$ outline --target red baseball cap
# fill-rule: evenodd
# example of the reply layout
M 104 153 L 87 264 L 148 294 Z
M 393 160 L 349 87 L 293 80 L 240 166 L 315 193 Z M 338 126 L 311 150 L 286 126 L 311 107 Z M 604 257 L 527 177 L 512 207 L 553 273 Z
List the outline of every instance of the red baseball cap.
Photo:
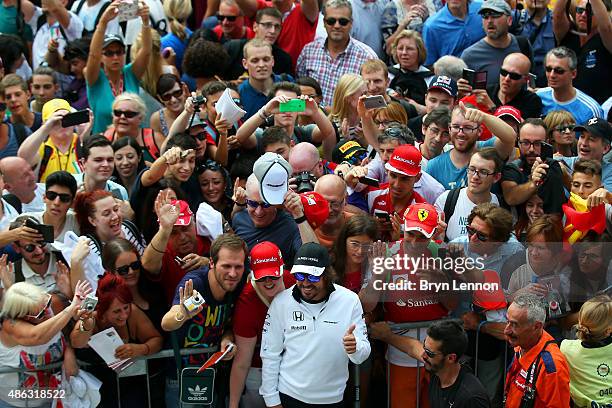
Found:
M 301 201 L 303 205 L 305 215 L 310 226 L 315 229 L 325 222 L 329 215 L 329 203 L 323 196 L 315 192 L 307 192 L 300 194 Z
M 416 147 L 412 145 L 407 144 L 396 147 L 393 152 L 390 159 L 385 165 L 385 169 L 397 173 L 408 176 L 417 176 L 421 171 L 421 165 L 422 155 Z
M 183 200 L 171 200 L 171 204 L 175 206 L 178 204 L 179 210 L 179 216 L 174 225 L 177 226 L 185 226 L 190 225 L 193 217 L 193 213 L 190 208 L 187 202 Z
M 264 241 L 254 246 L 251 250 L 249 258 L 250 264 L 254 279 L 257 280 L 267 277 L 280 277 L 283 273 L 283 261 L 280 249 L 273 243 L 268 241 Z
M 523 120 L 520 110 L 512 106 L 508 105 L 503 105 L 498 107 L 494 113 L 494 117 L 495 116 L 500 118 L 504 116 L 508 116 L 515 120 L 518 124 L 522 124 Z
M 432 205 L 425 203 L 416 203 L 409 206 L 404 214 L 404 231 L 417 231 L 423 234 L 427 238 L 431 238 L 438 224 L 438 212 Z

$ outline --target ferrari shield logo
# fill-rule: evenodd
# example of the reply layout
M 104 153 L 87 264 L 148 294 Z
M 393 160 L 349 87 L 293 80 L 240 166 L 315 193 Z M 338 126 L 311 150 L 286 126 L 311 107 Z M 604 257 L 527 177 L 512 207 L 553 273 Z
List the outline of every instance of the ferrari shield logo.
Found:
M 420 209 L 417 214 L 419 221 L 423 222 L 427 219 L 429 215 L 429 211 L 425 209 Z

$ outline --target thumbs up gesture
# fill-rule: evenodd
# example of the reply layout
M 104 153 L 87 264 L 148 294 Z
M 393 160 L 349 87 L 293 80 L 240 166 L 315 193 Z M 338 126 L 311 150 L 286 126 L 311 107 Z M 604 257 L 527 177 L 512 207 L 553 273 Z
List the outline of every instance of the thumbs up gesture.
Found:
M 481 111 L 480 110 L 466 107 L 464 103 L 463 102 L 459 102 L 460 109 L 463 117 L 464 117 L 466 121 L 469 121 L 474 122 L 480 124 L 483 122 L 485 114 Z
M 348 354 L 352 354 L 356 352 L 356 341 L 355 337 L 353 333 L 356 327 L 356 325 L 355 324 L 351 324 L 345 334 L 343 338 L 343 345 L 346 353 Z

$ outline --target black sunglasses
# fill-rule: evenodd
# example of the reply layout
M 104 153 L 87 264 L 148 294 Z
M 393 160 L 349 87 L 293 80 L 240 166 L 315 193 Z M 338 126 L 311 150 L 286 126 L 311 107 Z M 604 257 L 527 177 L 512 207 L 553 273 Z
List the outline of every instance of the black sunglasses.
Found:
M 425 353 L 429 358 L 433 358 L 437 355 L 442 354 L 441 352 L 435 352 L 431 350 L 426 347 L 424 341 L 422 346 Z
M 466 229 L 469 237 L 476 235 L 477 239 L 482 242 L 487 242 L 490 238 L 485 234 L 475 229 L 470 226 L 467 226 Z
M 256 282 L 264 282 L 268 280 L 275 281 L 279 280 L 282 277 L 278 276 L 274 277 L 275 276 L 266 276 L 259 279 L 256 279 Z
M 562 75 L 568 71 L 562 68 L 546 66 L 545 70 L 549 73 L 553 71 L 557 74 L 560 75 Z
M 503 13 L 491 11 L 486 11 L 482 13 L 481 14 L 482 19 L 490 18 L 494 18 L 495 19 L 503 16 L 505 14 Z
M 347 26 L 351 21 L 350 19 L 342 17 L 337 19 L 332 17 L 329 17 L 324 20 L 327 25 L 334 26 L 336 23 L 337 22 L 342 26 Z
M 509 76 L 511 80 L 519 80 L 523 78 L 523 75 L 518 73 L 512 72 L 510 72 L 502 68 L 500 68 L 500 76 L 505 77 Z
M 576 125 L 570 124 L 561 124 L 563 125 L 559 125 L 553 128 L 553 130 L 560 132 L 570 132 L 574 130 L 575 126 Z
M 53 191 L 46 191 L 45 194 L 46 198 L 51 201 L 55 201 L 59 196 L 61 202 L 64 203 L 69 203 L 71 202 L 73 198 L 71 194 L 62 193 L 58 193 Z
M 46 311 L 50 306 L 51 305 L 52 297 L 51 295 L 48 295 L 48 297 L 47 301 L 45 305 L 35 316 L 31 315 L 26 315 L 26 317 L 34 318 L 35 319 L 39 319 L 43 317 Z
M 101 53 L 106 57 L 121 56 L 125 54 L 125 49 L 120 49 L 118 50 L 113 51 L 111 50 L 106 50 Z
M 121 117 L 122 115 L 129 119 L 136 117 L 138 114 L 139 116 L 139 112 L 130 111 L 126 111 L 118 110 L 114 109 L 116 110 L 113 110 L 113 115 L 117 117 Z
M 130 269 L 134 271 L 140 270 L 142 265 L 141 266 L 141 262 L 137 260 L 138 261 L 135 261 L 130 264 L 121 266 L 122 267 L 118 267 L 114 270 L 121 276 L 123 276 L 128 274 Z
M 162 95 L 160 95 L 160 99 L 165 102 L 170 101 L 172 97 L 176 97 L 174 98 L 179 99 L 183 94 L 183 89 L 180 89 L 173 92 L 169 92 Z
M 239 17 L 237 16 L 228 16 L 217 14 L 216 16 L 219 21 L 222 21 L 227 19 L 230 22 L 234 22 Z
M 248 199 L 246 199 L 246 204 L 250 207 L 254 209 L 258 208 L 260 206 L 265 209 L 272 207 L 270 206 L 272 205 L 264 202 L 260 202 Z
M 44 244 L 29 244 L 25 246 L 22 247 L 25 252 L 30 253 L 34 252 L 37 249 L 35 248 L 39 248 L 43 249 L 46 247 L 46 243 L 42 243 Z

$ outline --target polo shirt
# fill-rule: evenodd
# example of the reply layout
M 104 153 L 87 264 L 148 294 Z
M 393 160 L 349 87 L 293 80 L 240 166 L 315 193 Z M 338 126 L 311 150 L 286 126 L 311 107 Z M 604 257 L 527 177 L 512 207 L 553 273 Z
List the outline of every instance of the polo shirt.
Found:
M 255 89 L 248 80 L 242 82 L 239 88 L 240 99 L 244 110 L 248 113 L 241 119 L 246 120 L 257 113 L 257 111 L 267 103 L 269 99 L 267 95 Z M 287 74 L 284 78 L 280 75 L 272 74 L 273 83 L 282 82 L 280 81 L 287 80 L 293 83 L 293 77 Z
M 460 58 L 462 51 L 485 36 L 485 33 L 482 27 L 482 19 L 478 12 L 482 3 L 478 1 L 469 2 L 468 12 L 464 21 L 452 15 L 449 10 L 447 5 L 432 16 L 426 20 L 423 30 L 423 39 L 426 46 L 427 58 L 424 65 L 428 66 L 433 64 L 441 57 L 445 55 L 452 55 Z
M 56 282 L 53 275 L 56 271 L 56 264 L 57 260 L 55 256 L 56 255 L 49 251 L 49 263 L 45 274 L 42 276 L 32 270 L 28 264 L 24 259 L 20 259 L 22 271 L 25 281 L 41 289 L 46 292 L 50 292 L 56 289 Z
M 520 90 L 518 94 L 512 99 L 504 104 L 501 101 L 498 96 L 500 88 L 498 81 L 495 85 L 487 87 L 487 92 L 492 101 L 498 107 L 502 105 L 513 106 L 521 112 L 521 115 L 524 119 L 529 118 L 540 118 L 542 111 L 542 101 L 537 94 L 524 88 Z

